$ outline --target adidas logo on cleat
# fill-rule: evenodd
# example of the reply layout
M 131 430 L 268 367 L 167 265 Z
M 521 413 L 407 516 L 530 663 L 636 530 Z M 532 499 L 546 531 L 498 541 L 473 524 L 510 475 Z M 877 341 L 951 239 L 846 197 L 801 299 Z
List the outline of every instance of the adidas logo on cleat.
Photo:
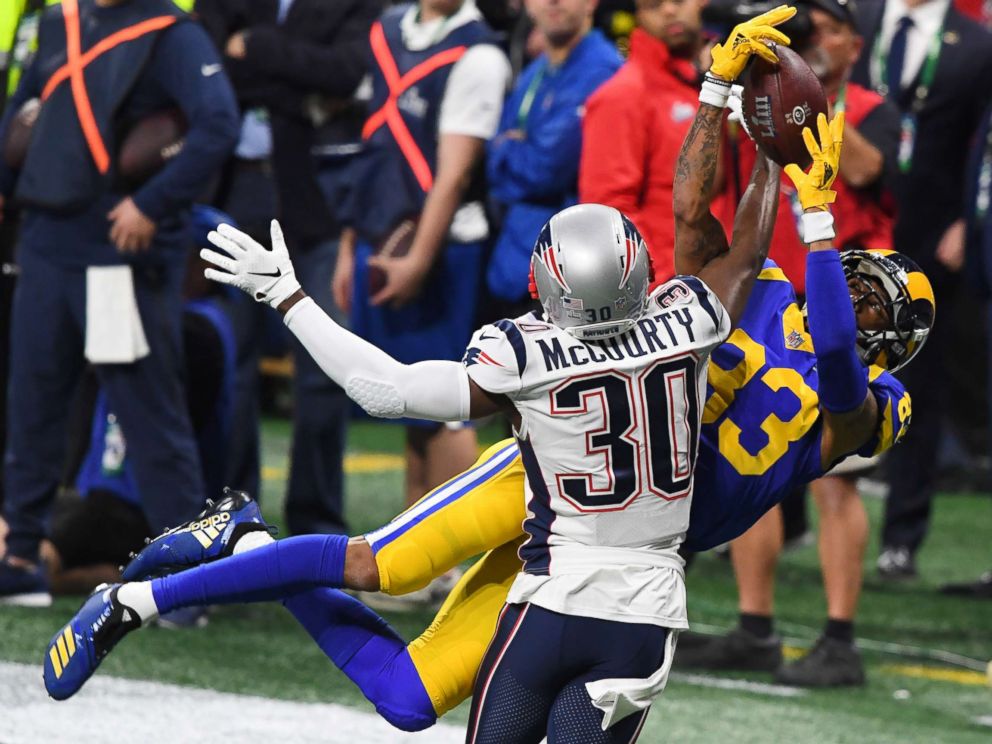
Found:
M 77 648 L 71 626 L 65 627 L 62 633 L 58 638 L 57 642 L 49 650 L 49 655 L 56 678 L 60 679 L 66 666 L 71 658 L 76 652 Z
M 188 531 L 204 548 L 208 548 L 223 532 L 223 525 L 230 521 L 232 515 L 228 512 L 220 512 L 209 517 L 190 524 L 185 527 L 182 531 Z

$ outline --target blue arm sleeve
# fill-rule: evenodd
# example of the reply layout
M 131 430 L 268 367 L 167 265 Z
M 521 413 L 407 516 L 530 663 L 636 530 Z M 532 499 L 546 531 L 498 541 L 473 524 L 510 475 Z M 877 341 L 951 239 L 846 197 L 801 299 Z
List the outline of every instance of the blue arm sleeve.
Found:
M 220 64 L 220 58 L 205 31 L 197 23 L 180 23 L 165 32 L 149 64 L 149 71 L 168 96 L 182 109 L 189 125 L 183 150 L 133 196 L 135 203 L 144 214 L 156 222 L 167 215 L 192 204 L 235 148 L 240 131 L 239 114 L 234 94 L 226 74 L 213 66 Z
M 820 402 L 825 409 L 834 413 L 845 413 L 853 410 L 862 404 L 868 392 L 868 371 L 856 353 L 856 321 L 845 276 L 838 251 L 811 251 L 807 257 L 806 291 L 808 320 L 817 359 Z

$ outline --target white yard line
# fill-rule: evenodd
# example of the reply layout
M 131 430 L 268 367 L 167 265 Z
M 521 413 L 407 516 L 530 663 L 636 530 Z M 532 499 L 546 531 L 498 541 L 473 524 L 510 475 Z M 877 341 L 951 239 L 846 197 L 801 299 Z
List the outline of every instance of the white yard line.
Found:
M 0 662 L 0 744 L 115 744 L 126 741 L 169 744 L 227 742 L 246 744 L 280 742 L 334 744 L 417 744 L 453 744 L 464 741 L 464 728 L 440 723 L 420 734 L 406 734 L 395 729 L 374 714 L 339 705 L 293 702 L 143 681 L 136 681 L 97 675 L 74 698 L 63 702 L 50 701 L 43 687 L 41 666 Z
M 800 697 L 806 695 L 806 690 L 787 686 L 756 682 L 746 680 L 716 677 L 678 672 L 671 672 L 670 679 L 674 682 L 719 689 L 739 691 L 748 693 L 788 698 Z

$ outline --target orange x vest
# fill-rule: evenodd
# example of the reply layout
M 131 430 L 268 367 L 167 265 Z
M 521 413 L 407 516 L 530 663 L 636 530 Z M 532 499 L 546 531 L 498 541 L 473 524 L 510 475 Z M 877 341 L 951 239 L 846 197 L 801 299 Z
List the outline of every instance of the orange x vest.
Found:
M 65 0 L 45 12 L 40 25 L 35 63 L 45 83 L 41 92 L 42 106 L 32 132 L 31 143 L 18 181 L 17 198 L 23 204 L 59 211 L 74 211 L 88 204 L 109 184 L 115 141 L 115 114 L 132 89 L 151 54 L 158 33 L 186 17 L 170 0 L 140 0 L 109 8 L 97 8 L 92 0 Z
M 399 23 L 409 4 L 387 10 L 370 31 L 370 48 L 372 59 L 373 92 L 369 105 L 370 113 L 363 128 L 364 149 L 358 164 L 355 200 L 351 221 L 363 239 L 376 242 L 403 220 L 421 213 L 426 193 L 431 189 L 436 165 L 439 114 L 447 80 L 453 66 L 471 45 L 493 41 L 493 32 L 481 21 L 470 22 L 455 29 L 436 44 L 422 51 L 409 51 L 403 43 Z

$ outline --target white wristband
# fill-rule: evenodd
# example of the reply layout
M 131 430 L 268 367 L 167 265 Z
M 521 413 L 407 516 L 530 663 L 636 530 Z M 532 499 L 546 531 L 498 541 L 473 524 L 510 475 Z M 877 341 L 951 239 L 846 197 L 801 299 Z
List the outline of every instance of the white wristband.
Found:
M 702 84 L 699 96 L 699 102 L 721 108 L 725 108 L 730 94 L 731 82 L 720 80 L 709 75 L 706 75 Z
M 818 241 L 833 240 L 835 236 L 834 219 L 830 211 L 803 212 L 800 221 L 803 242 L 808 245 Z

